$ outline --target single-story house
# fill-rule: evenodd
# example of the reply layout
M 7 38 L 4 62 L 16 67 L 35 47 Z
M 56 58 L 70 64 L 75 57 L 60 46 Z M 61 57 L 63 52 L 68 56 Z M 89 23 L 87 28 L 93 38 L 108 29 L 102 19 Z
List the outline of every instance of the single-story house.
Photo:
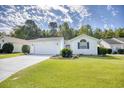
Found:
M 64 40 L 64 38 L 62 37 L 55 37 L 45 38 L 41 38 L 30 40 L 25 40 L 12 37 L 5 36 L 1 37 L 0 38 L 0 48 L 2 48 L 2 45 L 7 42 L 9 42 L 13 43 L 14 47 L 14 52 L 21 52 L 22 46 L 25 45 L 25 44 L 30 46 L 30 53 L 33 54 L 50 54 L 55 55 L 60 54 L 60 52 L 63 48 L 67 47 L 65 48 L 70 48 L 73 52 L 73 54 L 77 54 L 92 55 L 96 55 L 98 54 L 97 49 L 97 47 L 99 40 L 93 37 L 83 34 L 81 35 L 69 40 Z
M 112 52 L 117 52 L 119 48 L 120 49 L 124 49 L 124 38 L 113 38 L 109 39 L 101 39 L 100 42 L 100 46 L 110 49 L 112 49 Z
M 21 52 L 23 44 L 24 45 L 30 44 L 29 43 L 29 42 L 25 40 L 17 38 L 6 36 L 1 36 L 0 39 L 0 49 L 1 49 L 4 43 L 8 43 L 9 42 L 13 44 L 14 45 L 14 49 L 13 52 Z

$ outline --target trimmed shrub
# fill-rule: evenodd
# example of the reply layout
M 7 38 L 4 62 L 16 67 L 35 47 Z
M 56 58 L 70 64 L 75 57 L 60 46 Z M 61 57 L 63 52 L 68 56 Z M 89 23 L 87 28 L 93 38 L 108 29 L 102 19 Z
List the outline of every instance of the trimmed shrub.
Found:
M 72 50 L 68 48 L 65 48 L 61 50 L 61 56 L 65 58 L 69 58 L 72 57 Z
M 124 54 L 124 49 L 118 49 L 118 53 L 120 54 Z
M 117 54 L 116 50 L 115 52 L 114 50 L 113 54 Z
M 107 53 L 110 54 L 112 54 L 112 49 L 107 49 Z
M 4 53 L 12 53 L 14 48 L 13 44 L 11 43 L 5 43 L 2 47 L 3 54 Z
M 25 54 L 29 54 L 30 52 L 30 46 L 28 45 L 23 45 L 22 48 L 22 52 Z
M 4 50 L 0 49 L 0 53 L 3 53 L 3 51 Z
M 106 55 L 107 53 L 107 49 L 102 47 L 98 47 L 98 54 L 101 55 Z

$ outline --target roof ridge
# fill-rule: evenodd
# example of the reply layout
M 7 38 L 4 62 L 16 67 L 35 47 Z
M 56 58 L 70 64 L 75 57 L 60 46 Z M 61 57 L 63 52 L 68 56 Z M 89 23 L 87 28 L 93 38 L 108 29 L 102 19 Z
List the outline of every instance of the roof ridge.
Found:
M 124 40 L 120 40 L 120 39 L 124 39 L 124 38 L 112 38 L 115 40 L 121 43 L 124 43 Z
M 109 38 L 111 39 L 103 39 L 104 41 L 110 44 L 124 44 L 118 41 L 113 38 Z
M 79 35 L 73 38 L 68 40 L 69 41 L 75 40 L 76 39 L 82 36 L 86 36 L 97 40 L 100 40 L 96 38 L 85 34 L 80 34 L 82 35 Z

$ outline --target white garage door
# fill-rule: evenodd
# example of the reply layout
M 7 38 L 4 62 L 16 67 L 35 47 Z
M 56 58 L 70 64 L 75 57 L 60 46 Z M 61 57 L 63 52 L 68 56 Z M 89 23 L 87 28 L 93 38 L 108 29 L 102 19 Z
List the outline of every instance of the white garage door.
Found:
M 59 54 L 60 50 L 59 51 L 60 48 L 58 43 L 56 42 L 50 41 L 52 42 L 44 42 L 40 43 L 42 42 L 38 43 L 35 43 L 33 46 L 33 50 L 34 54 Z

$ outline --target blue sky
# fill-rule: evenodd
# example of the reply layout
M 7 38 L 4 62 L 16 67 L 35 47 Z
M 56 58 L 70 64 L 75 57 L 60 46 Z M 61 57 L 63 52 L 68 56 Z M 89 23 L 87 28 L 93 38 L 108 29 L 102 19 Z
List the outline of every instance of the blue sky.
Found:
M 91 19 L 91 20 L 86 23 L 88 23 L 95 27 L 104 28 L 113 28 L 124 27 L 124 17 L 123 19 L 124 15 L 124 13 L 123 9 L 124 11 L 124 6 L 102 6 L 98 5 L 100 6 L 87 6 L 88 8 L 90 13 L 92 14 Z
M 124 27 L 124 6 L 122 5 L 110 6 L 104 5 L 106 6 L 98 5 L 87 5 L 89 6 L 69 5 L 60 6 L 55 5 L 49 6 L 30 6 L 32 5 L 26 6 L 21 5 L 19 6 L 2 6 L 1 4 L 0 9 L 0 31 L 5 31 L 7 32 L 12 31 L 12 28 L 17 25 L 23 25 L 24 23 L 27 19 L 31 19 L 35 21 L 38 26 L 43 29 L 48 29 L 48 23 L 51 21 L 55 21 L 59 24 L 57 25 L 61 24 L 66 21 L 68 22 L 70 26 L 76 29 L 80 27 L 82 25 L 90 24 L 93 28 L 93 29 L 98 28 L 104 29 L 105 28 L 113 28 Z

